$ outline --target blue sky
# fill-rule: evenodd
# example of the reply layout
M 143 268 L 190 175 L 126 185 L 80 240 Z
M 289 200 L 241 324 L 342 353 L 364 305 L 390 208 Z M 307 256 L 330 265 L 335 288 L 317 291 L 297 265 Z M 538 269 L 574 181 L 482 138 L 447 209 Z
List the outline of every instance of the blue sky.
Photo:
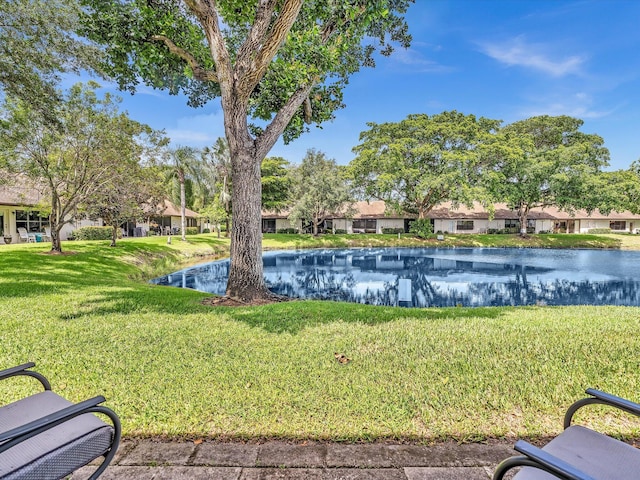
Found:
M 342 165 L 354 158 L 351 150 L 358 142 L 360 132 L 367 129 L 367 122 L 396 122 L 413 113 L 437 114 L 448 109 L 503 120 L 504 124 L 538 115 L 571 115 L 584 120 L 583 132 L 600 134 L 611 153 L 611 169 L 624 169 L 640 156 L 640 2 L 633 0 L 580 0 L 576 1 L 524 0 L 417 0 L 406 15 L 413 41 L 410 50 L 399 49 L 389 58 L 380 58 L 376 67 L 364 69 L 353 77 L 345 92 L 345 108 L 336 112 L 337 118 L 286 146 L 279 142 L 269 156 L 281 156 L 293 163 L 299 163 L 309 148 L 320 150 Z M 203 146 L 212 144 L 223 132 L 223 114 L 217 100 L 200 109 L 187 108 L 185 99 L 142 87 L 134 97 L 124 92 L 122 107 L 135 119 L 167 132 L 175 145 Z

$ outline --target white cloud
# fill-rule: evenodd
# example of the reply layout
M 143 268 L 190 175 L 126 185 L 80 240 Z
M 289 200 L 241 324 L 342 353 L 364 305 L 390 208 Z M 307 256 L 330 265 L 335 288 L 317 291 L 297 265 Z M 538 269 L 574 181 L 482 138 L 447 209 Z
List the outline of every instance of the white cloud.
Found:
M 453 68 L 436 62 L 425 57 L 419 50 L 412 48 L 398 48 L 394 50 L 391 58 L 398 63 L 409 66 L 414 67 L 420 72 L 445 73 L 455 70 Z M 434 50 L 438 50 L 442 47 L 434 47 Z
M 145 95 L 163 99 L 167 98 L 166 97 L 166 92 L 159 90 L 143 86 L 144 87 L 138 87 L 136 91 L 136 94 L 143 95 Z
M 599 110 L 594 108 L 594 101 L 591 95 L 584 92 L 577 92 L 576 94 L 563 96 L 562 99 L 550 99 L 547 104 L 530 108 L 522 112 L 523 118 L 541 115 L 549 115 L 553 116 L 566 115 L 582 119 L 596 119 L 605 117 L 610 115 L 619 107 L 615 107 L 607 110 Z
M 166 132 L 172 144 L 196 147 L 210 146 L 215 142 L 217 138 L 224 136 L 224 130 L 223 115 L 221 111 L 213 114 L 197 115 L 179 118 L 174 126 L 166 128 Z
M 500 62 L 509 66 L 519 66 L 540 71 L 555 77 L 561 77 L 573 74 L 580 74 L 582 65 L 586 62 L 586 57 L 577 55 L 569 56 L 558 59 L 552 59 L 547 52 L 549 48 L 541 44 L 527 44 L 521 35 L 501 44 L 493 43 L 486 43 L 480 45 L 482 52 L 488 56 Z

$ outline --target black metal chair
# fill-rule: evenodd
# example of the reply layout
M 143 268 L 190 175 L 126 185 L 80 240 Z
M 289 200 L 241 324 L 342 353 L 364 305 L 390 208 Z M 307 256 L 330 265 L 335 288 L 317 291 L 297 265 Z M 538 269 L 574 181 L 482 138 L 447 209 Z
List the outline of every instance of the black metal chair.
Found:
M 21 365 L 0 371 L 0 380 L 16 376 L 28 376 L 38 379 L 44 388 L 44 391 L 25 397 L 14 402 L 0 407 L 0 479 L 6 480 L 25 479 L 43 480 L 63 478 L 97 458 L 103 456 L 104 460 L 91 475 L 90 479 L 96 479 L 102 474 L 115 455 L 120 441 L 121 427 L 118 417 L 112 410 L 100 405 L 106 399 L 101 395 L 75 404 L 52 392 L 50 383 L 43 375 L 30 369 L 35 366 L 34 362 Z M 111 425 L 101 420 L 94 413 L 103 414 L 110 419 Z
M 516 442 L 514 449 L 522 454 L 505 460 L 497 468 L 493 476 L 493 480 L 501 480 L 509 470 L 515 467 L 523 467 L 512 479 L 517 480 L 552 480 L 556 479 L 573 480 L 623 480 L 640 478 L 640 450 L 628 444 L 579 425 L 571 425 L 573 415 L 584 406 L 592 404 L 600 404 L 613 407 L 640 417 L 640 404 L 593 389 L 589 389 L 585 391 L 590 396 L 580 400 L 571 405 L 564 418 L 564 431 L 541 449 L 521 440 Z

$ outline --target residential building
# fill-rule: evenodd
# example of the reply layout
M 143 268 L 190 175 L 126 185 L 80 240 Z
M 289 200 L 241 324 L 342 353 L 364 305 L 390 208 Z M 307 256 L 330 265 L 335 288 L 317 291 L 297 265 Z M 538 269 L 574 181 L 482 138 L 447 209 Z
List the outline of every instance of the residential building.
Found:
M 605 215 L 596 210 L 590 213 L 583 210 L 567 212 L 554 207 L 534 208 L 529 213 L 527 223 L 527 232 L 532 233 L 586 233 L 595 229 L 609 229 L 615 232 L 640 233 L 640 215 L 629 212 L 615 212 Z M 506 204 L 495 204 L 493 214 L 479 203 L 475 203 L 472 208 L 461 205 L 454 206 L 450 203 L 443 203 L 431 210 L 425 217 L 431 220 L 434 232 L 462 234 L 463 233 L 487 233 L 510 232 L 516 233 L 520 231 L 520 222 L 516 211 L 508 208 Z M 322 230 L 326 232 L 343 231 L 347 233 L 382 233 L 386 231 L 409 231 L 410 223 L 418 217 L 410 214 L 401 214 L 387 210 L 385 203 L 381 201 L 361 201 L 354 204 L 356 213 L 349 218 L 341 214 L 336 214 L 325 220 Z M 287 217 L 288 212 L 263 212 L 262 223 L 264 233 L 272 233 L 294 228 L 297 232 L 303 230 L 302 225 L 291 225 Z
M 37 184 L 24 175 L 12 175 L 9 181 L 0 182 L 0 244 L 8 242 L 18 243 L 20 239 L 17 228 L 24 228 L 38 240 L 44 238 L 45 229 L 50 226 L 48 214 L 40 212 L 50 202 L 49 198 Z M 123 234 L 131 236 L 146 236 L 148 232 L 153 231 L 165 234 L 169 232 L 174 233 L 179 232 L 181 224 L 180 208 L 166 199 L 156 212 L 143 222 L 128 222 L 123 229 Z M 72 232 L 78 228 L 86 226 L 103 226 L 102 219 L 92 220 L 78 216 L 63 226 L 60 233 L 62 240 L 67 240 Z M 186 209 L 187 227 L 199 227 L 200 216 L 194 211 Z

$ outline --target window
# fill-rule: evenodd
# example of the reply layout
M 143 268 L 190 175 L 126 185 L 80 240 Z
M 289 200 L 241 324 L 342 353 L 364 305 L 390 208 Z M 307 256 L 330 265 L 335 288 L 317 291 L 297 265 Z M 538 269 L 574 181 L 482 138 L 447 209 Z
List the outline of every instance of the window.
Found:
M 622 231 L 626 230 L 626 221 L 611 221 L 610 224 L 610 229 L 613 230 L 618 230 L 618 231 L 622 230 Z
M 472 220 L 458 220 L 456 225 L 456 229 L 459 230 L 466 230 L 466 231 L 475 229 L 474 228 L 474 221 Z
M 276 231 L 276 220 L 274 219 L 263 219 L 262 222 L 262 232 L 265 233 L 275 233 Z
M 39 212 L 20 210 L 16 210 L 16 228 L 25 228 L 29 232 L 43 232 L 45 227 L 49 227 L 49 221 L 48 217 L 41 217 Z
M 505 219 L 505 229 L 512 229 L 519 230 L 520 228 L 520 221 L 517 219 Z
M 355 219 L 352 223 L 353 233 L 376 233 L 377 220 L 373 219 Z

